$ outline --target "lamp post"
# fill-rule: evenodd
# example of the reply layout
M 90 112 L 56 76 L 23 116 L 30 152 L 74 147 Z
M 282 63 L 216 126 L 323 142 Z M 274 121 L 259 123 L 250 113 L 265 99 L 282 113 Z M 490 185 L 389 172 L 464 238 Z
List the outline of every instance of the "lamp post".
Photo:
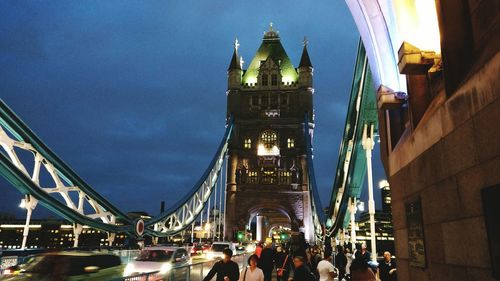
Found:
M 375 228 L 375 206 L 373 192 L 372 166 L 372 160 L 371 162 L 372 155 L 372 151 L 374 147 L 374 139 L 373 141 L 374 133 L 374 128 L 373 124 L 365 124 L 363 130 L 362 146 L 365 151 L 366 155 L 367 173 L 368 193 L 369 197 L 368 204 L 368 210 L 370 218 L 370 235 L 372 255 L 372 261 L 376 261 L 377 255 L 376 245 Z

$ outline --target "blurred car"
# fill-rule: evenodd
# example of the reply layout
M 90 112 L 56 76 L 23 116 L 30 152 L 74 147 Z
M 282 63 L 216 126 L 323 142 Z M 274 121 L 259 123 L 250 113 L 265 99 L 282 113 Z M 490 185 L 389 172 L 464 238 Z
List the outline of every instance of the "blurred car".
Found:
M 202 255 L 205 251 L 203 246 L 199 245 L 196 245 L 192 247 L 190 252 L 191 254 L 191 256 L 196 255 Z
M 236 254 L 236 249 L 233 243 L 231 242 L 214 242 L 211 247 L 209 251 L 205 254 L 208 259 L 222 259 L 223 257 L 223 253 L 222 253 L 224 249 L 228 248 L 232 250 L 233 254 Z
M 57 253 L 52 253 L 36 256 L 25 265 L 20 265 L 20 271 L 16 274 L 10 276 L 6 276 L 3 280 L 11 280 L 22 281 L 27 280 L 46 281 L 53 280 L 76 281 L 85 281 L 89 280 L 102 281 L 119 278 L 123 277 L 124 268 L 119 257 L 115 255 L 89 252 L 59 252 Z
M 33 255 L 31 255 L 25 258 L 24 261 L 15 265 L 5 268 L 0 276 L 7 277 L 19 274 L 21 271 L 23 269 L 32 263 L 41 259 L 42 256 L 38 255 L 39 256 Z
M 173 268 L 190 264 L 190 257 L 185 249 L 181 247 L 163 246 L 157 246 L 155 247 L 148 247 L 142 250 L 134 261 L 127 264 L 124 275 L 128 276 L 151 272 L 159 272 L 159 275 L 167 275 Z M 182 274 L 179 270 L 177 273 Z

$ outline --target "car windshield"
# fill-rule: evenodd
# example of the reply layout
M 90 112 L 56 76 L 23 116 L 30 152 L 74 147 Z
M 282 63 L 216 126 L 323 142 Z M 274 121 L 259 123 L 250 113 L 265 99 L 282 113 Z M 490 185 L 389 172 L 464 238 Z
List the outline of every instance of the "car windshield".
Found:
M 211 248 L 212 251 L 217 252 L 222 252 L 224 249 L 229 248 L 229 245 L 227 244 L 213 244 Z
M 136 260 L 138 261 L 142 261 L 161 262 L 170 261 L 171 258 L 173 254 L 173 251 L 163 250 L 143 250 L 139 255 Z

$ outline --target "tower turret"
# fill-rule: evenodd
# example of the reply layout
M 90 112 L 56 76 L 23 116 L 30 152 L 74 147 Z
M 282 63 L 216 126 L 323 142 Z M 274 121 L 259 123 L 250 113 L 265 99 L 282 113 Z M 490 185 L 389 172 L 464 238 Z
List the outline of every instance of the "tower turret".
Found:
M 238 49 L 239 45 L 238 41 L 236 38 L 234 45 L 234 50 L 229 67 L 228 68 L 228 89 L 233 89 L 241 87 L 242 75 L 241 57 L 239 57 L 238 53 Z
M 304 38 L 304 45 L 302 54 L 300 62 L 298 69 L 299 79 L 299 87 L 304 88 L 312 88 L 313 86 L 313 67 L 308 54 L 307 47 L 308 42 L 306 38 Z

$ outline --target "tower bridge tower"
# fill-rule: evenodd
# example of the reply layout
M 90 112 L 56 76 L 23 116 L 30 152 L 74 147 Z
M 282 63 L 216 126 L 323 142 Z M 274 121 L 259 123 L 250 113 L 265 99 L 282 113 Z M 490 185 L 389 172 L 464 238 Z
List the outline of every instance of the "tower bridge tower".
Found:
M 242 60 L 238 53 L 238 42 L 236 41 L 228 71 L 227 116 L 234 116 L 234 128 L 229 146 L 227 171 L 225 237 L 233 240 L 237 232 L 248 229 L 251 221 L 257 222 L 257 236 L 253 239 L 264 240 L 272 228 L 278 226 L 288 227 L 297 232 L 304 232 L 306 240 L 314 240 L 310 204 L 304 133 L 304 116 L 308 116 L 308 127 L 312 136 L 313 124 L 313 69 L 307 50 L 307 43 L 305 39 L 302 55 L 298 68 L 294 67 L 280 41 L 279 33 L 271 27 L 265 34 L 259 49 L 246 69 L 242 68 Z

